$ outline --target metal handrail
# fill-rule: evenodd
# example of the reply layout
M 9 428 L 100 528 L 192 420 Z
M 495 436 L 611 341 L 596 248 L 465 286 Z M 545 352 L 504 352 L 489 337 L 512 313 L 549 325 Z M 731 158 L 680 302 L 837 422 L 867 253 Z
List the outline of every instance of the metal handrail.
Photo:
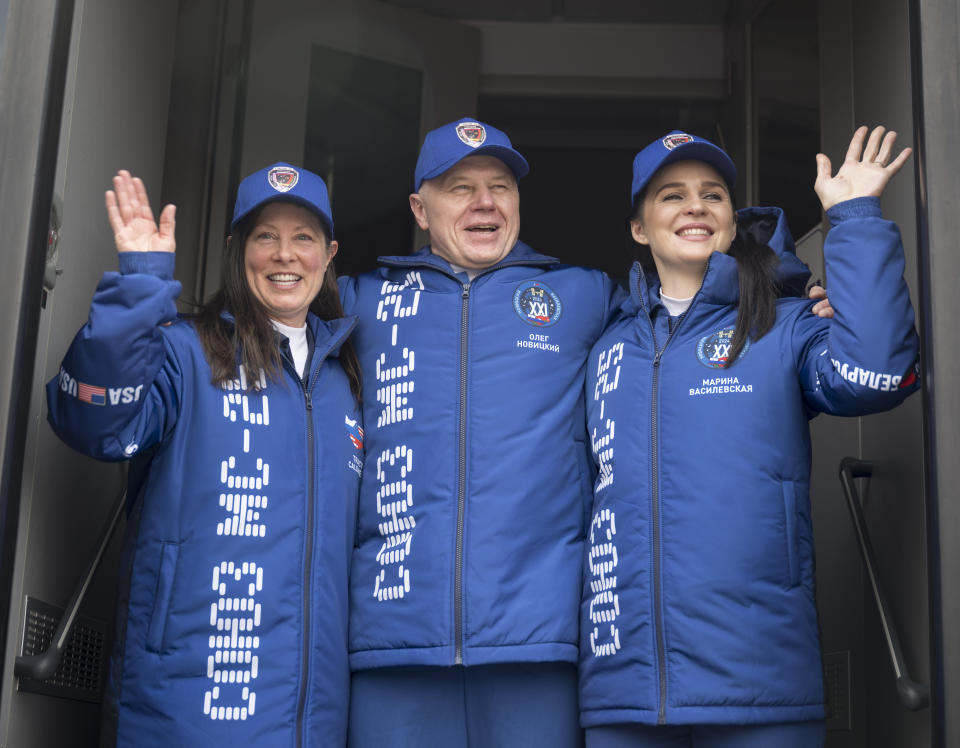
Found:
M 928 686 L 918 683 L 912 679 L 907 671 L 898 634 L 890 613 L 888 603 L 877 574 L 873 551 L 860 503 L 858 491 L 854 481 L 858 478 L 869 478 L 872 474 L 872 463 L 849 457 L 841 459 L 839 474 L 858 539 L 863 560 L 878 609 L 885 638 L 896 678 L 896 688 L 901 701 L 908 709 L 916 711 L 928 707 L 930 703 Z
M 110 514 L 101 532 L 100 540 L 95 554 L 82 577 L 70 600 L 47 649 L 38 654 L 16 656 L 14 671 L 16 677 L 43 681 L 52 677 L 59 667 L 65 650 L 78 616 L 79 609 L 103 558 L 107 547 L 125 509 L 127 493 L 126 482 L 126 471 L 123 469 L 122 484 Z

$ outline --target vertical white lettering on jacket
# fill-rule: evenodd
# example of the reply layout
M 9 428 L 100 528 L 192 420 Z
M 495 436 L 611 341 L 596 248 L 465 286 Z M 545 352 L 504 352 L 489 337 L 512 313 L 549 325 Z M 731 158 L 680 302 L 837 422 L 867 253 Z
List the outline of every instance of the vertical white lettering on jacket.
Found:
M 619 614 L 619 598 L 616 591 L 617 581 L 615 572 L 618 562 L 616 541 L 616 514 L 606 507 L 595 514 L 591 525 L 588 561 L 590 576 L 590 596 L 589 615 L 593 628 L 590 634 L 591 651 L 597 658 L 617 654 L 621 647 L 616 620 Z M 595 495 L 614 482 L 614 454 L 615 420 L 605 415 L 605 399 L 608 394 L 618 389 L 624 346 L 623 342 L 618 342 L 598 356 L 593 400 L 599 403 L 599 413 L 591 433 L 592 448 L 598 465 L 598 474 L 595 486 Z
M 260 639 L 257 631 L 261 624 L 261 604 L 256 601 L 256 594 L 263 589 L 263 569 L 254 563 L 237 564 L 225 561 L 213 568 L 212 587 L 218 597 L 217 602 L 210 604 L 210 626 L 217 631 L 209 636 L 209 646 L 214 652 L 208 656 L 207 677 L 215 683 L 204 695 L 204 712 L 213 720 L 245 720 L 256 712 L 256 693 L 249 684 L 259 676 L 259 657 L 253 652 L 259 648 Z
M 597 379 L 594 391 L 594 402 L 599 402 L 600 406 L 598 422 L 600 426 L 600 432 L 598 436 L 598 427 L 594 426 L 591 432 L 592 449 L 598 466 L 598 476 L 595 490 L 598 492 L 613 483 L 613 442 L 615 435 L 615 420 L 605 417 L 605 395 L 619 387 L 620 363 L 623 358 L 623 343 L 619 342 L 599 355 L 597 365 Z
M 237 474 L 237 455 L 231 455 L 221 462 L 220 480 L 227 490 L 219 495 L 219 505 L 226 510 L 226 518 L 217 525 L 217 535 L 239 535 L 264 537 L 267 525 L 262 520 L 269 499 L 262 491 L 269 483 L 269 464 L 259 457 L 255 457 L 255 470 L 248 474 Z M 228 384 L 223 399 L 223 417 L 231 423 L 242 422 L 242 453 L 251 454 L 251 427 L 269 426 L 269 397 L 265 394 L 266 382 L 265 374 L 261 372 L 259 386 L 252 396 L 245 391 L 246 379 L 244 368 L 240 366 L 240 380 Z M 259 409 L 251 408 L 251 399 L 259 401 Z
M 378 530 L 384 540 L 376 556 L 379 570 L 374 579 L 373 596 L 378 601 L 401 599 L 410 592 L 411 585 L 409 568 L 405 563 L 411 552 L 412 532 L 415 522 L 412 510 L 414 499 L 414 483 L 412 479 L 414 464 L 413 449 L 391 434 L 390 427 L 413 419 L 414 409 L 411 400 L 414 391 L 415 351 L 407 343 L 404 321 L 418 315 L 420 298 L 424 286 L 419 272 L 409 272 L 402 283 L 382 282 L 376 320 L 391 325 L 389 345 L 377 357 L 375 371 L 377 385 L 375 397 L 380 409 L 376 425 L 388 443 L 377 457 L 377 492 Z
M 413 501 L 413 488 L 407 479 L 413 464 L 413 450 L 401 445 L 391 449 L 384 450 L 377 458 L 377 475 L 379 486 L 376 497 L 379 518 L 378 529 L 384 540 L 376 557 L 380 568 L 374 587 L 374 596 L 379 600 L 390 600 L 404 597 L 410 590 L 409 569 L 403 565 L 410 552 L 415 518 L 408 511 Z M 389 568 L 391 572 L 389 581 L 386 574 Z M 397 576 L 392 576 L 395 569 Z
M 204 695 L 203 711 L 212 720 L 245 720 L 256 712 L 256 693 L 252 684 L 259 675 L 259 658 L 256 653 L 260 647 L 261 606 L 256 595 L 262 591 L 264 570 L 255 563 L 224 560 L 212 568 L 211 588 L 216 598 L 210 607 L 208 650 L 206 676 L 212 683 Z M 268 507 L 269 465 L 256 451 L 255 444 L 265 442 L 252 439 L 251 433 L 261 434 L 270 424 L 266 377 L 263 371 L 252 393 L 247 392 L 246 373 L 242 365 L 239 369 L 240 378 L 224 386 L 222 414 L 226 422 L 225 428 L 237 434 L 237 452 L 220 461 L 220 479 L 223 489 L 219 496 L 219 506 L 225 510 L 225 516 L 217 522 L 216 532 L 218 536 L 264 538 L 267 533 L 266 511 Z
M 399 343 L 399 320 L 416 316 L 419 309 L 419 302 L 423 285 L 419 273 L 409 273 L 404 284 L 394 284 L 384 281 L 377 310 L 377 321 L 389 323 L 393 320 L 391 331 L 391 344 L 388 350 L 381 352 L 376 361 L 376 372 L 377 382 L 376 399 L 381 408 L 377 421 L 378 428 L 413 418 L 413 410 L 409 403 L 409 395 L 414 391 L 414 380 L 412 374 L 415 368 L 415 356 L 413 350 Z
M 593 628 L 590 634 L 591 651 L 595 657 L 613 656 L 621 649 L 619 630 L 616 625 L 616 620 L 619 614 L 619 598 L 617 592 L 617 579 L 615 572 L 618 562 L 617 546 L 614 541 L 616 533 L 616 513 L 605 507 L 593 516 L 590 533 L 590 547 L 588 559 L 590 575 L 590 597 L 589 615 Z

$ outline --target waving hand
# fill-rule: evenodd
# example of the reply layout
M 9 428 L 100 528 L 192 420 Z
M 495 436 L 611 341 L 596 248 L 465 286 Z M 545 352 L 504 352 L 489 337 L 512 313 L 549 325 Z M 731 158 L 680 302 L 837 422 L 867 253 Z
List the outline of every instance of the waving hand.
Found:
M 885 128 L 881 126 L 875 128 L 864 146 L 868 127 L 857 128 L 852 138 L 844 162 L 834 176 L 830 159 L 822 153 L 816 156 L 817 176 L 814 188 L 825 210 L 842 201 L 859 197 L 880 196 L 889 181 L 901 168 L 911 153 L 911 148 L 904 148 L 894 160 L 890 160 L 896 135 L 893 130 L 884 134 Z
M 120 170 L 113 180 L 114 189 L 105 193 L 106 207 L 110 223 L 115 235 L 115 241 L 118 252 L 141 252 L 154 251 L 175 252 L 175 206 L 171 204 L 164 207 L 159 218 L 159 225 L 155 222 L 144 185 L 141 179 L 134 177 L 126 170 Z

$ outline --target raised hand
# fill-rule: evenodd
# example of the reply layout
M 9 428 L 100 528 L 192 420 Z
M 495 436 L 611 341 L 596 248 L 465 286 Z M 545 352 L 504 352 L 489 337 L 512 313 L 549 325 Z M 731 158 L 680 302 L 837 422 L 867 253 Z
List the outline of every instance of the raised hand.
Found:
M 816 156 L 817 176 L 814 188 L 825 210 L 842 201 L 859 197 L 880 196 L 890 179 L 898 172 L 912 152 L 911 147 L 904 148 L 894 160 L 890 160 L 896 134 L 893 130 L 884 134 L 885 128 L 881 126 L 875 128 L 864 146 L 868 128 L 864 126 L 857 129 L 852 138 L 843 163 L 834 177 L 830 159 L 822 153 Z
M 108 190 L 105 194 L 106 207 L 109 220 L 115 235 L 115 241 L 118 252 L 175 251 L 174 231 L 175 227 L 175 206 L 171 204 L 164 207 L 159 218 L 159 225 L 155 222 L 144 185 L 141 179 L 134 177 L 126 170 L 120 170 L 113 179 L 114 190 Z

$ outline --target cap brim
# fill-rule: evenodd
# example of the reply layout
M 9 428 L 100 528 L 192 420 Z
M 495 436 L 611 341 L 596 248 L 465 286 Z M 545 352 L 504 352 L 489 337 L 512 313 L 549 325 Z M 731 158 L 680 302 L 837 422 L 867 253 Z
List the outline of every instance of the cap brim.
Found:
M 420 182 L 435 178 L 443 174 L 465 158 L 476 155 L 487 155 L 495 157 L 504 162 L 511 170 L 517 179 L 521 178 L 529 172 L 529 166 L 526 160 L 516 151 L 505 146 L 492 144 L 485 146 L 481 146 L 456 158 L 448 160 L 429 172 L 421 175 Z
M 330 218 L 319 211 L 316 206 L 306 199 L 296 195 L 284 194 L 279 194 L 263 200 L 250 206 L 241 214 L 235 217 L 231 223 L 231 231 L 233 231 L 236 225 L 254 211 L 269 203 L 276 202 L 290 202 L 301 206 L 307 209 L 319 218 L 327 235 L 327 240 L 332 240 L 334 237 L 332 222 Z
M 719 172 L 730 187 L 734 186 L 736 181 L 736 171 L 729 157 L 720 149 L 712 144 L 700 142 L 694 142 L 679 146 L 669 153 L 661 162 L 658 169 L 669 163 L 686 160 L 693 160 L 705 162 Z
M 736 169 L 732 161 L 724 151 L 711 143 L 702 141 L 694 141 L 679 145 L 665 154 L 661 155 L 660 160 L 651 165 L 648 158 L 647 163 L 643 163 L 643 158 L 655 144 L 650 146 L 636 155 L 634 162 L 634 180 L 638 169 L 637 161 L 642 161 L 642 170 L 646 172 L 646 179 L 641 183 L 635 182 L 631 183 L 631 200 L 635 201 L 640 193 L 644 191 L 655 174 L 666 165 L 676 162 L 690 160 L 706 163 L 717 171 L 731 190 L 736 182 Z

